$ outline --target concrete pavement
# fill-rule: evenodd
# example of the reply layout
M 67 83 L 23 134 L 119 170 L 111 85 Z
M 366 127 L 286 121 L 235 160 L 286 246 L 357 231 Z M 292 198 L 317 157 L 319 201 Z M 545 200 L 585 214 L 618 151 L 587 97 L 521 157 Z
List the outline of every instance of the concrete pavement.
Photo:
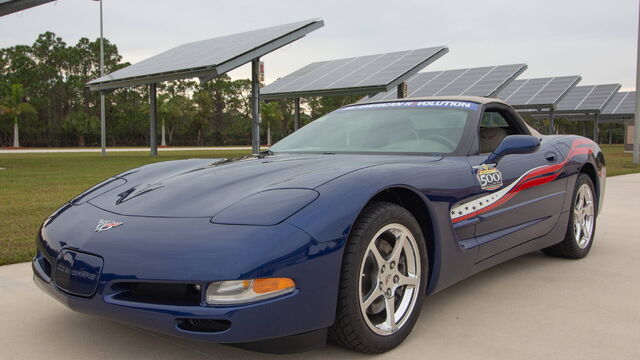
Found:
M 538 253 L 533 253 L 503 264 L 472 277 L 426 300 L 419 321 L 408 339 L 397 349 L 376 357 L 382 359 L 617 359 L 640 359 L 640 216 L 640 174 L 609 178 L 603 212 L 598 219 L 597 233 L 591 254 L 585 259 L 576 261 L 550 258 Z M 264 359 L 350 359 L 368 357 L 330 345 L 312 352 L 282 356 L 255 353 L 229 346 L 188 341 L 160 335 L 117 323 L 72 312 L 42 293 L 32 282 L 29 263 L 0 267 L 0 359 L 46 358 L 51 359 Z
M 14 154 L 37 153 L 94 153 L 101 152 L 101 148 L 38 148 L 30 149 L 32 148 L 16 149 L 0 149 L 0 154 Z M 232 146 L 228 147 L 159 147 L 158 152 L 173 151 L 225 151 L 248 150 L 253 149 L 249 146 Z M 149 152 L 150 148 L 138 147 L 133 148 L 119 147 L 114 148 L 106 148 L 107 153 L 114 152 Z

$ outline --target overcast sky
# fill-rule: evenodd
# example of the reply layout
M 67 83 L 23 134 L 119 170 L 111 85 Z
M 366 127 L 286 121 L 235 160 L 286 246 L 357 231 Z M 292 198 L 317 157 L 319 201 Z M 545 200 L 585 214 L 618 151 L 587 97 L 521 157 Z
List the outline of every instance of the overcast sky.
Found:
M 448 45 L 450 52 L 425 69 L 438 70 L 525 62 L 530 67 L 520 78 L 571 75 L 582 75 L 582 85 L 606 83 L 621 83 L 624 89 L 635 89 L 636 38 L 638 33 L 638 0 L 510 0 L 424 1 L 274 0 L 197 1 L 193 0 L 104 0 L 104 35 L 116 44 L 125 60 L 133 63 L 183 43 L 285 23 L 319 17 L 325 21 L 325 26 L 300 40 L 264 57 L 267 83 L 315 61 L 442 45 Z M 0 18 L 0 47 L 32 43 L 39 33 L 53 31 L 71 45 L 82 37 L 96 38 L 99 34 L 99 3 L 88 0 L 60 0 Z M 234 78 L 248 77 L 249 71 L 246 66 L 231 73 Z

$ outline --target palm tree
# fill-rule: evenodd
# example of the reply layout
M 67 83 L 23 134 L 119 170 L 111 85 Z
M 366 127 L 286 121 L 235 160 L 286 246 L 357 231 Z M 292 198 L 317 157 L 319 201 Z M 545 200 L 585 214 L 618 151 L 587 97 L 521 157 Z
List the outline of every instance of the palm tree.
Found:
M 280 111 L 279 104 L 276 102 L 272 102 L 261 105 L 261 118 L 267 125 L 267 146 L 271 146 L 271 127 L 273 124 L 276 128 L 280 128 L 279 124 L 280 125 L 283 119 L 282 113 Z
M 97 117 L 89 115 L 82 110 L 77 110 L 68 114 L 63 120 L 61 124 L 61 128 L 64 132 L 75 135 L 77 138 L 77 143 L 79 147 L 85 147 L 85 135 L 97 133 L 99 123 Z
M 35 108 L 30 104 L 23 102 L 24 96 L 24 90 L 22 84 L 12 84 L 9 88 L 9 95 L 1 105 L 0 103 L 0 114 L 4 114 L 13 117 L 14 122 L 13 139 L 13 148 L 19 148 L 19 135 L 18 120 L 21 115 L 28 113 L 35 113 Z
M 158 114 L 161 120 L 161 146 L 167 146 L 167 143 L 165 135 L 165 119 L 168 124 L 169 144 L 173 144 L 172 139 L 177 120 L 183 116 L 184 112 L 184 101 L 185 97 L 179 95 L 171 97 L 169 94 L 161 94 L 158 98 Z

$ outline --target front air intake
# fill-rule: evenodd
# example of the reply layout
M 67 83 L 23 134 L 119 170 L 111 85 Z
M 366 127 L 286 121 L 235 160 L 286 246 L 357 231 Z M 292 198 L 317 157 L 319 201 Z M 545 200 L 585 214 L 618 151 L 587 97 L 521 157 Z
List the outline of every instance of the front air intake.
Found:
M 113 285 L 113 290 L 118 292 L 113 298 L 117 300 L 151 304 L 189 306 L 199 306 L 201 299 L 200 291 L 198 286 L 194 284 L 168 283 L 136 282 L 121 282 Z
M 190 319 L 177 319 L 176 322 L 179 329 L 187 331 L 194 332 L 213 333 L 222 332 L 230 328 L 231 322 L 227 320 L 201 319 Z

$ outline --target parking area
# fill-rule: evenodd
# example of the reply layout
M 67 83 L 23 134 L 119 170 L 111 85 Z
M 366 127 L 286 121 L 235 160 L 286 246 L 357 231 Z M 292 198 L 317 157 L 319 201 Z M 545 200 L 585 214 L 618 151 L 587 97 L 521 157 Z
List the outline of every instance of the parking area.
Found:
M 413 332 L 399 348 L 375 358 L 493 359 L 640 359 L 640 254 L 640 190 L 640 173 L 608 178 L 604 209 L 598 220 L 597 234 L 591 254 L 585 259 L 577 261 L 550 258 L 536 252 L 508 262 L 470 278 L 426 300 L 419 320 Z M 167 337 L 117 323 L 72 312 L 42 293 L 32 282 L 30 263 L 0 266 L 0 357 L 8 359 L 36 358 L 61 359 L 127 359 L 231 359 L 235 358 L 322 359 L 363 358 L 367 356 L 344 350 L 332 344 L 311 352 L 289 355 L 270 355 L 252 352 L 229 346 L 188 341 Z

